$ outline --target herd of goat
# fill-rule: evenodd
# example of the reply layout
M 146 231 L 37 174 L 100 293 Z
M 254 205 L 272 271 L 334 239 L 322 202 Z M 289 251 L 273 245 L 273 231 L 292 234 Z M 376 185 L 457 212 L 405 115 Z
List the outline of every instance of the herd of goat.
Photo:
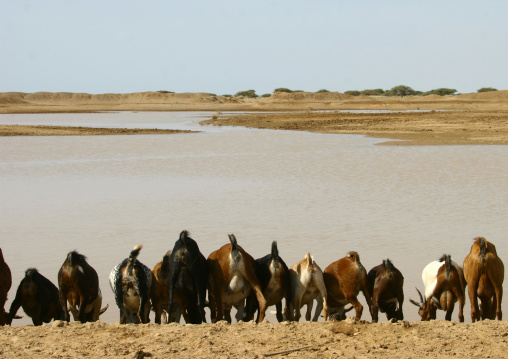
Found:
M 231 323 L 231 308 L 236 307 L 236 320 L 249 321 L 255 319 L 261 323 L 268 307 L 276 305 L 276 320 L 300 320 L 302 306 L 307 305 L 306 319 L 317 321 L 320 315 L 327 319 L 344 320 L 349 310 L 354 309 L 356 318 L 361 319 L 363 308 L 357 298 L 360 291 L 364 294 L 373 322 L 377 322 L 379 310 L 390 320 L 403 320 L 403 275 L 388 259 L 368 272 L 361 263 L 358 253 L 350 252 L 343 258 L 331 263 L 323 272 L 309 253 L 299 262 L 289 268 L 279 255 L 276 242 L 272 243 L 271 253 L 255 260 L 238 244 L 234 235 L 229 235 L 230 242 L 205 258 L 187 231 L 182 231 L 172 251 L 168 251 L 152 270 L 137 260 L 142 245 L 135 246 L 129 256 L 113 268 L 109 276 L 110 285 L 120 312 L 120 323 L 148 323 L 150 310 L 155 311 L 155 323 L 179 322 L 182 316 L 185 322 L 196 324 L 206 322 L 205 307 L 209 308 L 212 322 L 226 320 Z M 68 254 L 58 273 L 58 288 L 34 268 L 27 269 L 8 312 L 3 309 L 12 283 L 11 273 L 0 248 L 0 325 L 11 324 L 21 306 L 36 326 L 54 320 L 70 320 L 69 311 L 75 320 L 80 322 L 97 321 L 108 307 L 102 308 L 102 298 L 97 272 L 86 262 L 86 257 L 74 251 Z M 422 272 L 425 294 L 418 292 L 421 302 L 409 301 L 417 306 L 422 320 L 435 319 L 438 308 L 446 312 L 445 320 L 450 320 L 456 301 L 459 307 L 459 321 L 464 322 L 465 287 L 471 301 L 471 322 L 482 319 L 502 319 L 501 303 L 503 290 L 504 266 L 497 254 L 495 246 L 482 237 L 476 237 L 462 267 L 445 254 L 440 260 L 429 263 Z M 312 319 L 312 309 L 314 300 L 318 304 Z

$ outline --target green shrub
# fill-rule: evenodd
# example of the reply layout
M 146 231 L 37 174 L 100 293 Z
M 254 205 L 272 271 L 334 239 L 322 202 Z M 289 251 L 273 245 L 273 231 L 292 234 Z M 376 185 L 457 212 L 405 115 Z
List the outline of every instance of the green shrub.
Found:
M 274 94 L 276 92 L 283 92 L 292 93 L 293 91 L 287 88 L 277 88 L 274 90 Z
M 328 93 L 331 91 L 324 89 L 320 89 L 322 90 L 319 90 L 315 93 Z
M 385 91 L 384 95 L 387 96 L 409 96 L 418 94 L 419 93 L 411 88 L 411 87 L 403 85 L 398 85 L 400 86 L 396 86 L 389 90 Z
M 354 90 L 347 90 L 349 91 L 345 91 L 344 94 L 346 94 L 354 96 L 358 96 L 360 95 L 360 91 Z
M 379 96 L 384 94 L 385 92 L 384 90 L 380 89 L 367 89 L 360 92 L 361 97 L 362 96 Z
M 478 93 L 485 92 L 494 91 L 498 91 L 497 89 L 490 87 L 483 87 L 485 88 L 481 88 L 477 90 Z
M 162 90 L 159 90 L 155 92 L 162 93 L 175 93 L 171 91 Z
M 235 97 L 240 97 L 255 98 L 259 96 L 255 93 L 255 90 L 248 90 L 244 91 L 240 91 L 235 94 Z
M 233 96 L 229 94 L 225 94 L 221 96 L 224 97 L 230 97 L 228 98 L 233 97 Z
M 271 97 L 271 94 L 269 93 L 267 93 L 260 96 L 261 97 L 266 98 L 267 97 Z
M 429 95 L 433 94 L 441 96 L 451 95 L 456 93 L 457 91 L 456 89 L 442 88 L 437 88 L 439 89 L 434 89 L 430 91 L 422 93 L 424 94 L 422 95 Z

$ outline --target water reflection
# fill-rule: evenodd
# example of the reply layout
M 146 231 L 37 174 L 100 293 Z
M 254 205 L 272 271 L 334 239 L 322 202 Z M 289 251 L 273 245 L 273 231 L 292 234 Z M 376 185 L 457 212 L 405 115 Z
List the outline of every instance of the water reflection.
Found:
M 290 266 L 310 250 L 322 269 L 351 250 L 357 250 L 365 267 L 369 269 L 389 257 L 405 276 L 405 318 L 418 321 L 416 310 L 406 299 L 417 297 L 414 287 L 422 288 L 420 274 L 425 264 L 447 253 L 461 263 L 468 252 L 474 237 L 480 235 L 495 243 L 502 260 L 508 258 L 508 245 L 505 240 L 508 206 L 508 157 L 504 146 L 391 147 L 372 145 L 380 140 L 357 136 L 203 127 L 197 125 L 204 113 L 108 113 L 47 115 L 17 115 L 22 123 L 44 124 L 51 119 L 55 124 L 139 126 L 188 126 L 206 131 L 196 134 L 69 137 L 0 137 L 1 248 L 13 274 L 13 286 L 9 293 L 8 308 L 26 268 L 34 266 L 55 283 L 58 270 L 68 252 L 75 249 L 86 255 L 99 274 L 104 301 L 111 306 L 101 319 L 107 322 L 118 322 L 118 313 L 107 279 L 110 269 L 127 256 L 135 244 L 142 243 L 144 247 L 138 259 L 152 268 L 173 245 L 182 229 L 188 229 L 206 256 L 227 242 L 227 233 L 234 233 L 242 246 L 256 258 L 269 254 L 272 240 L 278 240 L 280 254 Z M 467 300 L 465 314 L 469 323 L 469 304 Z M 23 318 L 17 325 L 31 323 Z M 366 311 L 363 319 L 371 319 Z

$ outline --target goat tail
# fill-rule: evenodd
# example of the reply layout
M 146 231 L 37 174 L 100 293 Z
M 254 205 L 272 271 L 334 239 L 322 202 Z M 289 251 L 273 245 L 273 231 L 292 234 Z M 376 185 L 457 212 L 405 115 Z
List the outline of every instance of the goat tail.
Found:
M 360 271 L 365 271 L 365 269 L 360 261 L 360 257 L 358 253 L 354 251 L 352 251 L 347 254 L 356 262 L 357 266 Z
M 236 238 L 234 235 L 235 234 L 230 234 L 228 235 L 232 246 L 231 255 L 235 262 L 239 261 L 241 258 L 241 254 L 239 250 L 238 251 L 238 246 Z
M 479 237 L 480 241 L 480 249 L 479 258 L 481 263 L 483 268 L 485 264 L 485 262 L 487 251 L 487 245 L 486 241 L 484 237 Z
M 275 259 L 279 257 L 277 245 L 277 241 L 273 241 L 272 243 L 272 247 L 271 251 L 272 259 Z
M 313 269 L 314 259 L 310 252 L 307 252 L 304 257 L 307 261 L 308 267 L 307 265 L 308 271 L 312 271 Z
M 128 260 L 127 267 L 127 271 L 129 275 L 132 275 L 133 264 L 134 264 L 142 248 L 142 245 L 136 245 L 131 252 Z
M 444 254 L 441 258 L 440 260 L 441 262 L 443 261 L 445 262 L 446 270 L 446 279 L 448 282 L 450 274 L 451 270 L 452 263 L 451 262 L 451 256 L 449 255 Z
M 170 249 L 163 257 L 161 269 L 161 277 L 166 278 L 168 278 L 170 270 L 170 259 L 172 252 Z
M 386 273 L 387 277 L 391 277 L 393 268 L 394 268 L 392 262 L 388 259 L 384 260 L 383 259 L 383 263 Z
M 189 232 L 187 230 L 183 230 L 180 234 L 179 240 L 184 247 L 186 247 L 186 241 L 189 236 Z

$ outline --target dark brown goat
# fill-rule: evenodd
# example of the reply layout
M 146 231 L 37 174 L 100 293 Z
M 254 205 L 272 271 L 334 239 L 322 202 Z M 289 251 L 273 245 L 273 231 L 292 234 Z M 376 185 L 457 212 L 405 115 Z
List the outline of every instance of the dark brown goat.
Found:
M 368 272 L 369 286 L 370 291 L 372 294 L 372 301 L 374 306 L 373 321 L 377 321 L 378 317 L 378 310 L 386 314 L 388 320 L 394 319 L 399 320 L 404 320 L 402 306 L 404 299 L 403 286 L 404 282 L 404 278 L 399 270 L 388 259 L 383 261 L 383 263 L 373 268 Z
M 189 322 L 186 310 L 186 303 L 180 292 L 176 287 L 174 290 L 174 302 L 173 313 L 170 314 L 169 305 L 169 283 L 170 263 L 170 259 L 172 251 L 170 250 L 163 256 L 163 260 L 157 263 L 152 270 L 153 278 L 153 282 L 150 295 L 152 303 L 152 309 L 155 313 L 155 323 L 161 324 L 161 315 L 164 316 L 164 323 L 173 322 L 179 322 L 182 315 L 185 321 Z
M 209 278 L 208 284 L 209 292 L 209 300 L 212 322 L 218 321 L 224 318 L 231 324 L 231 318 L 230 311 L 232 307 L 243 303 L 253 289 L 259 304 L 259 312 L 258 323 L 264 319 L 267 306 L 258 280 L 255 273 L 255 262 L 253 258 L 238 245 L 234 235 L 230 233 L 229 238 L 232 244 L 226 244 L 219 249 L 211 253 L 208 258 Z
M 106 311 L 108 307 L 101 309 L 102 301 L 102 294 L 99 285 L 99 279 L 95 269 L 87 263 L 86 257 L 72 250 L 67 256 L 58 273 L 58 280 L 60 301 L 67 321 L 71 321 L 67 308 L 67 303 L 69 303 L 70 310 L 73 315 L 75 321 L 86 322 L 94 322 L 98 320 L 100 315 Z
M 5 325 L 6 323 L 8 313 L 6 312 L 4 307 L 7 299 L 7 296 L 12 284 L 12 278 L 10 268 L 4 260 L 3 253 L 0 247 L 0 325 Z
M 361 263 L 357 252 L 351 251 L 343 258 L 330 264 L 325 270 L 323 274 L 324 281 L 328 297 L 326 297 L 330 315 L 337 311 L 343 311 L 346 304 L 351 303 L 355 309 L 356 319 L 360 319 L 363 311 L 363 307 L 357 299 L 359 292 L 362 291 L 369 306 L 369 310 L 374 321 L 377 321 L 376 313 L 374 313 L 374 306 L 371 298 L 366 270 Z
M 25 271 L 25 276 L 21 281 L 17 290 L 16 296 L 14 300 L 11 304 L 10 310 L 5 323 L 10 325 L 20 307 L 22 307 L 25 313 L 32 318 L 32 322 L 36 327 L 44 323 L 48 323 L 52 320 L 65 320 L 64 312 L 60 304 L 58 288 L 50 281 L 42 275 L 34 268 L 30 268 Z
M 468 294 L 471 304 L 471 317 L 473 324 L 475 320 L 486 319 L 495 319 L 502 320 L 502 313 L 501 306 L 503 291 L 502 285 L 504 278 L 504 266 L 502 261 L 497 255 L 496 248 L 493 244 L 482 237 L 475 238 L 469 254 L 466 257 L 463 264 L 464 275 L 468 286 Z M 480 309 L 478 306 L 478 297 L 481 302 Z

